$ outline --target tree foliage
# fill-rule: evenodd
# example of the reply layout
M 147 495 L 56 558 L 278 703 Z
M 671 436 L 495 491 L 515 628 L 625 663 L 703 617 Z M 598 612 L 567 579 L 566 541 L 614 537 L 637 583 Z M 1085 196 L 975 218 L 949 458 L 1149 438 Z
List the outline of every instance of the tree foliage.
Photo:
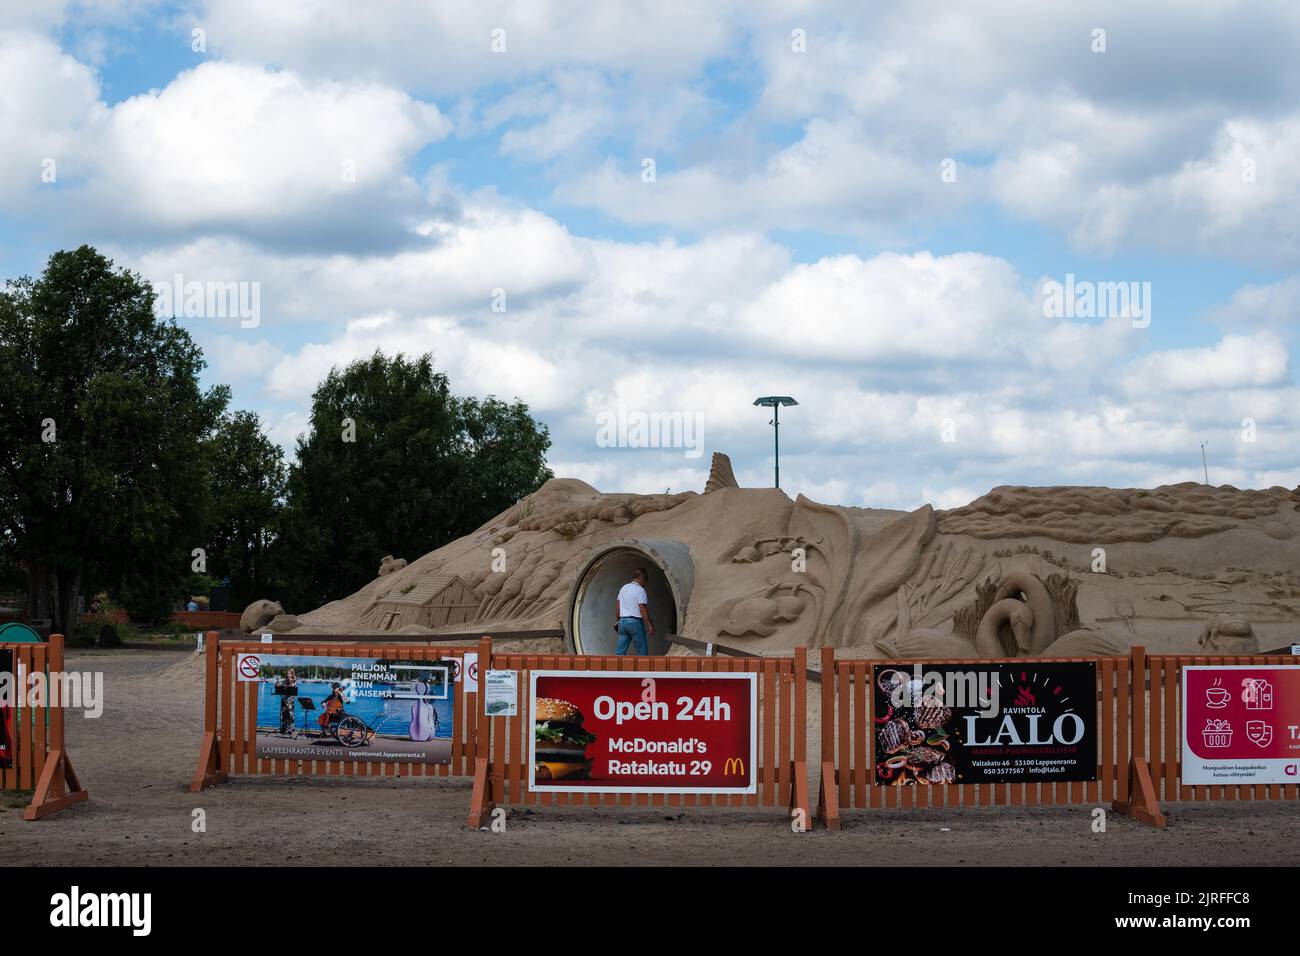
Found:
M 446 374 L 434 371 L 431 356 L 389 358 L 380 353 L 331 372 L 314 393 L 309 433 L 299 438 L 296 463 L 290 469 L 287 513 L 281 545 L 292 605 L 303 610 L 348 595 L 373 578 L 384 554 L 414 558 L 471 531 L 552 477 L 543 457 L 551 442 L 546 428 L 532 419 L 524 403 L 460 398 L 452 394 Z
M 109 590 L 135 618 L 163 619 L 205 581 L 228 578 L 233 606 L 278 593 L 292 610 L 306 610 L 351 593 L 372 578 L 385 553 L 414 558 L 473 530 L 552 477 L 544 462 L 550 436 L 521 402 L 456 397 L 428 354 L 413 360 L 375 356 L 332 371 L 314 392 L 309 432 L 298 439 L 296 462 L 290 467 L 254 412 L 228 411 L 228 386 L 200 387 L 203 355 L 184 328 L 155 317 L 153 291 L 148 283 L 86 246 L 52 255 L 41 277 L 10 280 L 0 294 L 0 578 L 26 573 L 32 617 L 53 617 L 57 628 L 71 633 L 81 591 Z M 204 548 L 206 565 L 194 567 L 193 549 Z
M 241 608 L 281 586 L 273 565 L 272 546 L 279 532 L 287 483 L 287 470 L 281 447 L 265 435 L 259 416 L 250 411 L 237 411 L 222 418 L 206 450 L 209 466 L 210 511 L 206 539 L 208 546 L 207 573 L 219 579 L 228 579 L 232 607 Z
M 9 281 L 0 297 L 0 519 L 6 545 L 28 569 L 34 612 L 49 608 L 57 626 L 70 631 L 79 594 L 87 580 L 121 589 L 133 611 L 151 616 L 164 615 L 188 566 L 186 556 L 199 538 L 209 501 L 202 450 L 229 399 L 227 387 L 199 388 L 202 354 L 185 330 L 155 318 L 151 285 L 86 246 L 52 255 L 41 277 Z M 50 606 L 45 592 L 51 575 L 57 583 L 57 606 Z

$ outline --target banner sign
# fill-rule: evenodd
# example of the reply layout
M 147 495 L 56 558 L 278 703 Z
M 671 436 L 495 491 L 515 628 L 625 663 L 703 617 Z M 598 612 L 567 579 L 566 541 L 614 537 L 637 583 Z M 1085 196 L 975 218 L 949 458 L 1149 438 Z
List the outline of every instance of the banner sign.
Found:
M 1088 781 L 1097 780 L 1097 738 L 1096 667 L 1094 662 L 1039 662 L 956 665 L 927 664 L 913 668 L 873 664 L 876 784 L 894 786 L 993 783 Z
M 1300 784 L 1300 666 L 1194 666 L 1183 667 L 1183 704 L 1182 783 L 1187 785 Z
M 452 693 L 454 664 L 452 660 L 401 660 L 324 656 L 262 654 L 240 656 L 239 671 L 252 670 L 258 685 L 256 756 L 263 759 L 294 759 L 447 764 L 451 758 L 454 718 Z
M 757 792 L 757 675 L 753 673 L 699 673 L 656 671 L 602 671 L 532 670 L 529 700 L 533 731 L 529 738 L 529 790 L 583 793 L 629 793 L 752 794 Z

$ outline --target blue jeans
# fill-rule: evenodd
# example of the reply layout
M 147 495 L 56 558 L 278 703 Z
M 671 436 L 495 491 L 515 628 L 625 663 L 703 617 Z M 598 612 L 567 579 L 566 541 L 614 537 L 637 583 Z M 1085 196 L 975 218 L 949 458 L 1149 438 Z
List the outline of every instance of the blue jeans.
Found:
M 643 656 L 648 655 L 648 643 L 644 621 L 640 618 L 624 617 L 618 620 L 618 640 L 616 653 L 620 656 L 626 655 L 630 643 L 635 642 L 636 653 Z

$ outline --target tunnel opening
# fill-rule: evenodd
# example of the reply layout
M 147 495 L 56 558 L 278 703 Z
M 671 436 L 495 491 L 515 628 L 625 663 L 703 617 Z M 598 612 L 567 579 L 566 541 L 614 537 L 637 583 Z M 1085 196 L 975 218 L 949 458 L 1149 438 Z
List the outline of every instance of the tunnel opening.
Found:
M 618 637 L 615 627 L 615 604 L 618 590 L 629 581 L 637 568 L 645 568 L 648 580 L 646 585 L 650 614 L 657 633 L 648 639 L 649 653 L 659 655 L 666 653 L 671 646 L 666 639 L 667 635 L 680 633 L 693 581 L 693 568 L 685 546 L 675 541 L 650 541 L 629 539 L 610 543 L 593 554 L 580 571 L 570 596 L 569 637 L 575 653 L 612 656 L 616 651 Z

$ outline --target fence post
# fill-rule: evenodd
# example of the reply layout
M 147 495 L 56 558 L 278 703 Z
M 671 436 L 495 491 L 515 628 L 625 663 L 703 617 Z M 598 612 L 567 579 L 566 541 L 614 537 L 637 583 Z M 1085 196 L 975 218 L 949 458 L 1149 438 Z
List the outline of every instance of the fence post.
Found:
M 52 751 L 64 751 L 66 726 L 65 721 L 65 710 L 66 702 L 61 699 L 56 701 L 51 699 L 49 704 L 50 714 L 50 744 L 48 749 Z M 51 634 L 49 641 L 49 671 L 52 681 L 59 679 L 54 675 L 61 675 L 65 669 L 64 644 L 64 636 L 60 634 Z M 57 781 L 55 785 L 61 795 L 62 783 Z
M 487 825 L 494 807 L 495 796 L 492 790 L 490 766 L 492 754 L 491 747 L 491 720 L 486 715 L 485 711 L 487 671 L 492 668 L 492 638 L 484 635 L 480 640 L 478 652 L 479 672 L 479 693 L 477 711 L 475 718 L 475 769 L 470 811 L 467 821 L 468 828 L 477 830 Z
M 30 805 L 23 812 L 23 820 L 34 821 L 57 811 L 88 799 L 88 792 L 81 786 L 66 751 L 64 712 L 66 703 L 63 699 L 53 700 L 53 694 L 62 693 L 68 683 L 62 679 L 64 668 L 64 638 L 62 634 L 51 634 L 48 644 L 49 648 L 48 664 L 50 679 L 47 683 L 46 709 L 49 715 L 49 743 L 47 756 Z M 34 714 L 34 720 L 39 720 L 39 714 Z
M 205 636 L 204 736 L 202 742 L 198 768 L 190 786 L 190 792 L 198 792 L 210 785 L 225 780 L 226 774 L 219 766 L 218 697 L 218 670 L 219 636 L 216 631 L 208 631 Z
M 808 829 L 812 828 L 812 821 L 809 815 L 809 787 L 807 753 L 807 690 L 808 670 L 807 647 L 799 646 L 794 649 L 795 695 L 793 720 L 794 742 L 794 765 L 790 812 L 799 814 Z
M 820 776 L 817 819 L 830 830 L 838 830 L 840 826 L 836 770 L 834 761 L 836 725 L 835 688 L 835 664 L 834 647 L 823 647 L 821 654 L 821 735 Z M 839 733 L 848 733 L 847 728 L 839 728 Z
M 1112 807 L 1116 811 L 1161 828 L 1166 827 L 1167 821 L 1160 809 L 1151 777 L 1146 741 L 1147 673 L 1146 652 L 1144 646 L 1136 645 L 1131 648 L 1130 685 L 1130 756 L 1131 766 L 1129 798 L 1125 801 L 1114 801 Z

